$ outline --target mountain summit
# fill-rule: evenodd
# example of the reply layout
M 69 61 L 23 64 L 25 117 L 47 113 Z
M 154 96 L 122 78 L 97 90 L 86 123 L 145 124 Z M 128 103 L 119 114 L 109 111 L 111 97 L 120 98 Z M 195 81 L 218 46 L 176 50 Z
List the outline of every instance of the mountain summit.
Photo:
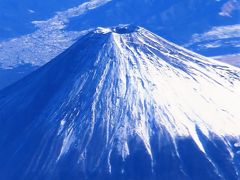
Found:
M 143 28 L 129 25 L 123 25 L 111 28 L 98 28 L 89 32 L 63 53 L 44 66 L 13 85 L 0 91 L 0 179 L 13 180 L 19 179 L 30 180 L 75 180 L 79 179 L 88 180 L 164 180 L 175 179 L 179 180 L 222 179 L 237 180 L 240 174 L 240 110 L 240 69 L 196 54 L 167 41 Z

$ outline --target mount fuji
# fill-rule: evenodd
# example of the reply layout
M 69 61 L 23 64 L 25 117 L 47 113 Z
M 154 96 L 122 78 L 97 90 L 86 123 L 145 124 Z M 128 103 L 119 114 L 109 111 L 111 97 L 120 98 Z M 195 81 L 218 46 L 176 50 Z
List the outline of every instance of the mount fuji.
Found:
M 119 24 L 135 24 L 140 25 L 163 37 L 202 55 L 213 57 L 221 56 L 221 60 L 239 66 L 238 60 L 240 36 L 239 14 L 240 10 L 240 3 L 236 0 L 186 0 L 182 1 L 178 0 L 102 0 L 44 0 L 40 1 L 26 0 L 21 1 L 17 0 L 0 0 L 0 90 L 10 85 L 24 77 L 43 65 L 70 47 L 88 29 L 99 27 L 106 27 L 115 26 Z
M 167 180 L 171 179 L 178 180 L 211 180 L 238 180 L 240 175 L 240 69 L 191 52 L 160 37 L 143 28 L 130 25 L 121 25 L 113 28 L 98 28 L 90 31 L 64 52 L 42 67 L 16 83 L 0 91 L 0 179 L 13 180 L 80 180 Z

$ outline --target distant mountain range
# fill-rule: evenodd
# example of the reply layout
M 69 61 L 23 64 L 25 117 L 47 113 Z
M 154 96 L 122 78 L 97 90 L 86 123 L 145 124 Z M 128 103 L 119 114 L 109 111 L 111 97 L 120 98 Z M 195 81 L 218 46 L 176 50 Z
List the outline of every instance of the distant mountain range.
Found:
M 13 180 L 19 179 L 30 180 L 80 180 L 160 180 L 178 179 L 183 180 L 238 180 L 240 172 L 240 118 L 240 100 L 240 69 L 194 53 L 172 43 L 143 28 L 137 26 L 122 25 L 110 28 L 98 28 L 88 32 L 69 48 L 51 61 L 16 83 L 0 91 L 0 179 Z

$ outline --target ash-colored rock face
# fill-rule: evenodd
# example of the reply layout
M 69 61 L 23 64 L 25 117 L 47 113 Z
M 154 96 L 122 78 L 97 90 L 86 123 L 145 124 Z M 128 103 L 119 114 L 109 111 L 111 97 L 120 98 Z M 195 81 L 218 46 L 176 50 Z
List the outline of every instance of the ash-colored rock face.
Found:
M 240 171 L 239 145 L 240 113 L 238 109 L 240 105 L 240 70 L 232 66 L 198 55 L 165 40 L 140 27 L 122 25 L 114 28 L 99 28 L 88 33 L 66 51 L 41 68 L 7 89 L 0 91 L 0 144 L 1 152 L 0 179 L 7 179 L 103 179 L 145 180 L 170 179 L 237 179 Z

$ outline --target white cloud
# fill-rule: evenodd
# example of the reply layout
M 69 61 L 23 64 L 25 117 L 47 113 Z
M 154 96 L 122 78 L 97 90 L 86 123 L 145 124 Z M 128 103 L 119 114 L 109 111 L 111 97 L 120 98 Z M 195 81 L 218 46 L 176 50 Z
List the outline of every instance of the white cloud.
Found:
M 225 39 L 232 38 L 239 38 L 240 36 L 240 24 L 235 24 L 237 25 L 220 26 L 213 27 L 211 30 L 202 34 L 194 34 L 192 38 L 192 41 L 195 42 L 199 42 L 207 40 Z
M 28 13 L 31 14 L 35 13 L 35 11 L 31 9 L 28 9 Z
M 212 27 L 210 30 L 201 34 L 194 34 L 191 39 L 190 42 L 184 45 L 185 47 L 189 47 L 196 46 L 201 49 L 215 48 L 224 47 L 230 47 L 239 48 L 240 46 L 240 24 L 234 24 L 236 25 L 220 26 Z
M 84 3 L 79 5 L 79 6 L 71 8 L 65 11 L 59 12 L 52 18 L 45 21 L 33 21 L 32 23 L 36 25 L 37 27 L 42 28 L 47 28 L 50 26 L 51 28 L 62 29 L 63 29 L 66 24 L 69 20 L 71 18 L 79 16 L 90 10 L 92 10 L 105 4 L 111 1 L 112 0 L 91 0 L 89 1 Z
M 220 12 L 219 13 L 220 16 L 226 16 L 231 17 L 232 12 L 235 10 L 240 10 L 240 2 L 239 2 L 236 0 L 229 0 L 229 1 L 225 3 L 222 7 Z

